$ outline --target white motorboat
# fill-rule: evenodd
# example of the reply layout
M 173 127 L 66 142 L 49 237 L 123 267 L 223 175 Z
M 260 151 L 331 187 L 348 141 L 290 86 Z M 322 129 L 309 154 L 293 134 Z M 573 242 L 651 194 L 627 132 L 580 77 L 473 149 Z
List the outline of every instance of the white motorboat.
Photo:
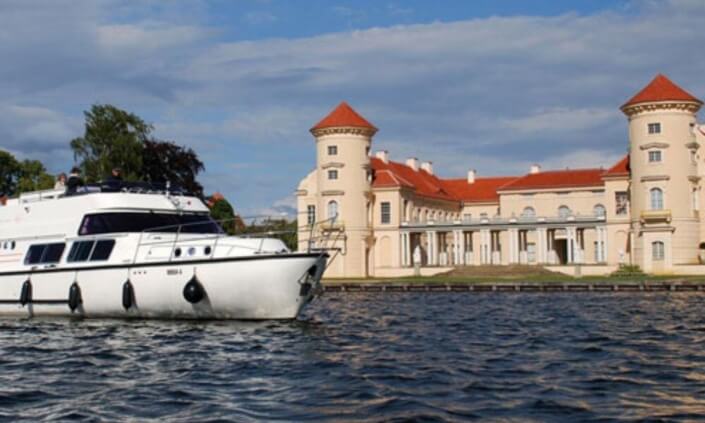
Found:
M 293 319 L 320 291 L 320 281 L 326 265 L 327 255 L 324 251 L 291 252 L 280 239 L 228 236 L 210 216 L 207 206 L 197 197 L 173 191 L 125 184 L 117 190 L 91 186 L 83 193 L 65 195 L 63 190 L 26 193 L 0 207 L 0 316 L 53 316 L 224 319 Z

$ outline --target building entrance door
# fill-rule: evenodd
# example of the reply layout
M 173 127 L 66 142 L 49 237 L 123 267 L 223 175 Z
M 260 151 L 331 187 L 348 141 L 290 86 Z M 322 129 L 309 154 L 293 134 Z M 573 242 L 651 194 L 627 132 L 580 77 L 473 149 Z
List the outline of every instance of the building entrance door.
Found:
M 559 264 L 567 264 L 567 239 L 555 239 L 555 250 L 557 258 Z

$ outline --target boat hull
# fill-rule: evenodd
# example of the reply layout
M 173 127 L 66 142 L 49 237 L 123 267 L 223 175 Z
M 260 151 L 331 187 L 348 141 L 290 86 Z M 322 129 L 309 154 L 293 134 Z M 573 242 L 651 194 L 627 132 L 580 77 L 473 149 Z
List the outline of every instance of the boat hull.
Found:
M 326 257 L 319 254 L 285 254 L 279 255 L 240 257 L 204 261 L 149 263 L 126 266 L 109 266 L 75 269 L 48 269 L 32 272 L 0 275 L 0 316 L 68 316 L 90 318 L 218 319 L 294 319 L 318 291 Z M 203 299 L 193 304 L 184 297 L 184 288 L 192 279 L 198 282 L 204 293 Z M 31 285 L 31 300 L 21 305 L 23 286 L 28 279 Z M 81 293 L 70 301 L 70 291 L 74 282 Z

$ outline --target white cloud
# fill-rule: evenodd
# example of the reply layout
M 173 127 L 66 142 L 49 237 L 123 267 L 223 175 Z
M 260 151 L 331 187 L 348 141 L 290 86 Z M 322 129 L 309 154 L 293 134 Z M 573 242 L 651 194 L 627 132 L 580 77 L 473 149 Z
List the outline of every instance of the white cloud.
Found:
M 0 118 L 0 143 L 23 154 L 35 154 L 43 145 L 64 146 L 51 155 L 69 160 L 68 140 L 80 133 L 81 111 L 98 101 L 117 104 L 156 123 L 157 135 L 190 145 L 206 159 L 207 174 L 203 177 L 208 189 L 221 189 L 238 204 L 263 208 L 292 191 L 314 158 L 309 128 L 341 100 L 346 99 L 381 129 L 372 147 L 389 149 L 393 157 L 416 156 L 433 160 L 438 174 L 461 175 L 472 166 L 487 174 L 523 173 L 533 161 L 548 167 L 607 166 L 625 151 L 627 140 L 626 121 L 617 108 L 660 71 L 697 96 L 705 96 L 705 62 L 695 59 L 703 41 L 699 30 L 705 17 L 705 2 L 676 0 L 668 2 L 637 2 L 628 4 L 625 10 L 586 15 L 496 17 L 448 23 L 441 22 L 335 33 L 305 38 L 227 42 L 200 17 L 190 19 L 191 10 L 174 20 L 148 14 L 152 7 L 130 2 L 47 2 L 41 9 L 26 2 L 0 2 L 0 90 L 4 107 L 20 106 L 52 114 L 24 117 L 16 109 Z M 352 22 L 365 11 L 338 8 L 337 12 Z M 238 165 L 249 160 L 270 165 L 246 169 Z

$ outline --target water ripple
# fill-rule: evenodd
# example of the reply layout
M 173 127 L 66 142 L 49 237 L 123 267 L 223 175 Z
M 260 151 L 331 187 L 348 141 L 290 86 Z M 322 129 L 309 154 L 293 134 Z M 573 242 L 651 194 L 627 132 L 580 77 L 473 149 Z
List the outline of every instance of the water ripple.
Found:
M 0 420 L 155 421 L 431 421 L 696 421 L 705 419 L 705 295 L 689 293 L 660 293 L 632 295 L 594 293 L 570 295 L 520 294 L 351 293 L 327 296 L 312 306 L 300 320 L 292 322 L 167 322 L 163 321 L 0 320 Z

